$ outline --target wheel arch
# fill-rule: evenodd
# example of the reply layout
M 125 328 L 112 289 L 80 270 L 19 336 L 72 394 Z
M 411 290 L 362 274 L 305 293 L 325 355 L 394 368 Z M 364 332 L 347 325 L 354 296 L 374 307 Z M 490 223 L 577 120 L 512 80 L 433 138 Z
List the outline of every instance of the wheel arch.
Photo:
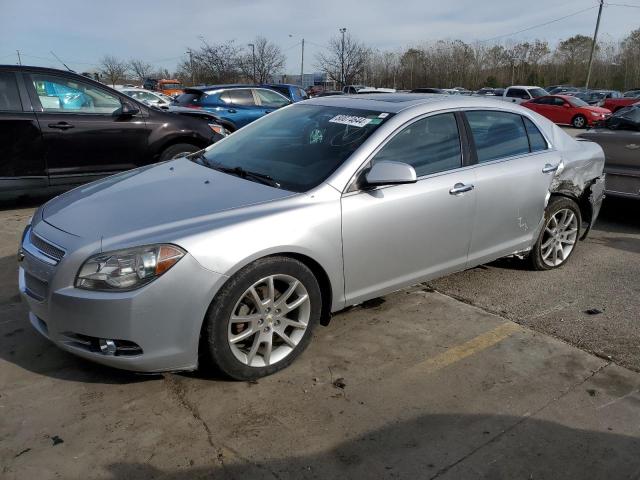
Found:
M 584 193 L 578 194 L 568 191 L 561 191 L 551 192 L 548 204 L 554 197 L 567 198 L 575 202 L 579 207 L 581 218 L 581 226 L 584 230 L 583 234 L 579 236 L 579 240 L 584 240 L 591 227 L 591 220 L 593 217 L 593 207 L 590 201 L 589 201 L 587 189 L 586 188 Z M 585 224 L 588 224 L 587 228 L 584 228 Z

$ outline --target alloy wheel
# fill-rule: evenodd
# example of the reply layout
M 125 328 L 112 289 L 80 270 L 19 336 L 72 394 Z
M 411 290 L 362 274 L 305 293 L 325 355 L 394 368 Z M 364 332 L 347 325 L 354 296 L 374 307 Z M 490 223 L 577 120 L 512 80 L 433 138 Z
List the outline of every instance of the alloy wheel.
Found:
M 586 121 L 584 117 L 582 116 L 576 116 L 573 122 L 573 126 L 577 128 L 583 128 L 585 125 Z
M 303 284 L 296 278 L 283 274 L 275 274 L 259 280 L 246 290 L 234 306 L 229 322 L 227 335 L 230 348 L 237 360 L 250 367 L 263 367 L 273 365 L 291 354 L 302 339 L 307 329 L 311 313 L 311 305 L 309 295 Z
M 557 211 L 554 215 L 550 217 L 546 224 L 541 245 L 541 256 L 544 263 L 550 267 L 555 267 L 561 265 L 569 256 L 575 245 L 578 235 L 578 220 L 575 214 L 572 210 L 566 208 Z

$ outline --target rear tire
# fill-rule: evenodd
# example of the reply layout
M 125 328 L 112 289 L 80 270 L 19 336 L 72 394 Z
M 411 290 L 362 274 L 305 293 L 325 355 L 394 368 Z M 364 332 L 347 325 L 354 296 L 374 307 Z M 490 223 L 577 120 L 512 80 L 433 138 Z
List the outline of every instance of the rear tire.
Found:
M 528 257 L 532 270 L 548 270 L 560 267 L 565 264 L 575 250 L 579 238 L 581 225 L 581 214 L 578 205 L 571 199 L 564 197 L 552 197 L 545 211 L 543 228 Z
M 579 114 L 575 116 L 572 120 L 572 126 L 579 129 L 586 128 L 587 124 L 587 120 L 585 116 Z
M 322 302 L 320 287 L 317 280 L 309 268 L 299 261 L 288 257 L 267 257 L 256 261 L 236 273 L 222 288 L 210 306 L 204 321 L 200 353 L 205 365 L 213 366 L 233 379 L 246 381 L 270 375 L 290 365 L 304 350 L 311 341 L 313 330 L 320 321 Z
M 194 145 L 185 143 L 181 143 L 179 144 L 175 144 L 168 147 L 163 151 L 160 157 L 160 161 L 165 161 L 182 157 L 200 150 L 200 148 Z

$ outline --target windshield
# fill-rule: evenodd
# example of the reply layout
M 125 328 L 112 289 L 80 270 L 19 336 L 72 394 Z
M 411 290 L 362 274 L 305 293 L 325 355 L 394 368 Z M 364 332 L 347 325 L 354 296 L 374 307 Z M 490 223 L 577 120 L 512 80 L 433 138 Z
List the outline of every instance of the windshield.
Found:
M 589 104 L 583 100 L 579 98 L 575 97 L 568 97 L 567 100 L 572 106 L 577 107 L 582 107 L 589 106 Z
M 536 98 L 548 95 L 550 94 L 545 90 L 541 88 L 533 88 L 535 89 L 530 89 L 529 92 L 532 97 L 532 98 Z
M 334 171 L 383 123 L 392 117 L 391 113 L 329 106 L 297 104 L 271 114 L 237 131 L 222 141 L 207 148 L 202 156 L 192 159 L 212 168 L 231 169 L 239 167 L 243 170 L 269 176 L 284 189 L 297 192 L 304 192 L 320 184 Z

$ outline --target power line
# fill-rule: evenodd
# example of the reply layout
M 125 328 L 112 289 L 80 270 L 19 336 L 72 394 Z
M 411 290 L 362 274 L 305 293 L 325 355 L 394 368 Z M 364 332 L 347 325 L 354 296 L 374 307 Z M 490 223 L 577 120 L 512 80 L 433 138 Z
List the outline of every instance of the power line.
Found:
M 640 5 L 623 4 L 611 3 L 605 3 L 605 6 L 614 6 L 621 7 L 636 8 L 640 8 Z
M 594 9 L 599 7 L 595 5 L 588 8 L 577 11 L 572 13 L 549 21 L 539 24 L 514 32 L 489 38 L 484 40 L 481 40 L 480 43 L 483 43 L 499 39 L 501 38 L 513 36 L 518 34 L 548 25 L 555 23 L 560 21 L 580 14 Z

